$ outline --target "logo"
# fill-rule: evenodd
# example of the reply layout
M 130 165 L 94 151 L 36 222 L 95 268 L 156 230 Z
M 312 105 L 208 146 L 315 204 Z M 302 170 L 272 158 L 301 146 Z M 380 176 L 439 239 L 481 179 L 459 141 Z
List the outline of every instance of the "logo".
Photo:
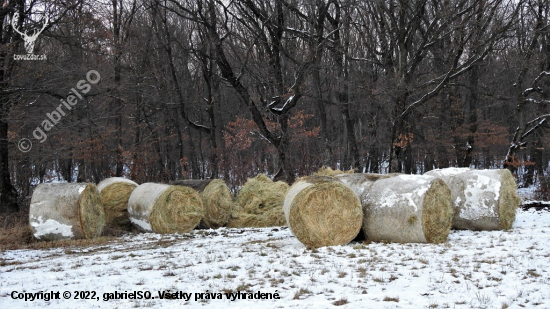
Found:
M 14 55 L 14 60 L 46 60 L 46 55 L 33 55 L 35 44 L 38 37 L 44 30 L 47 26 L 49 22 L 48 16 L 46 16 L 43 26 L 40 30 L 34 30 L 32 34 L 30 35 L 25 32 L 20 31 L 15 24 L 15 19 L 20 15 L 16 14 L 11 20 L 11 24 L 14 31 L 21 35 L 24 41 L 24 45 L 28 55 Z
M 63 119 L 63 117 L 70 113 L 80 100 L 83 101 L 85 95 L 92 89 L 92 85 L 98 84 L 101 79 L 100 73 L 94 69 L 87 72 L 85 81 L 84 79 L 77 82 L 76 87 L 71 88 L 70 94 L 66 98 L 60 100 L 61 103 L 56 108 L 46 115 L 40 126 L 37 126 L 33 133 L 33 137 L 41 143 L 44 143 L 48 137 L 46 133 L 50 131 L 57 124 Z M 27 138 L 22 138 L 18 143 L 18 148 L 21 152 L 25 153 L 30 151 L 33 145 L 31 140 Z

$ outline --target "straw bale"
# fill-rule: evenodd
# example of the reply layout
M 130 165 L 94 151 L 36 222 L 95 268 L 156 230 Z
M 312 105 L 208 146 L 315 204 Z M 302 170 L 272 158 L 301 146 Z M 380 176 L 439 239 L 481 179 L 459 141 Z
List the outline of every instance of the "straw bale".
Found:
M 283 207 L 287 224 L 293 233 L 302 243 L 311 248 L 347 244 L 356 237 L 360 230 L 363 216 L 359 199 L 351 189 L 333 177 L 323 176 L 302 177 L 292 185 L 285 198 Z
M 105 215 L 99 192 L 94 184 L 90 183 L 44 183 L 38 185 L 35 189 L 32 196 L 29 212 L 29 223 L 33 234 L 37 239 L 46 240 L 77 239 L 89 239 L 101 236 L 105 223 Z
M 128 231 L 132 226 L 128 214 L 128 201 L 132 192 L 138 185 L 138 184 L 128 179 L 120 177 L 113 177 L 102 180 L 97 186 L 98 189 L 101 196 L 101 200 L 104 207 L 106 226 L 120 228 Z
M 285 182 L 280 181 L 274 182 L 265 175 L 261 174 L 253 178 L 249 178 L 238 193 L 234 209 L 227 227 L 258 227 L 285 226 L 284 214 L 282 208 L 285 195 L 289 187 Z
M 424 175 L 400 175 L 393 177 L 377 180 L 364 195 L 362 201 L 364 215 L 363 228 L 366 238 L 373 241 L 384 241 L 404 243 L 440 243 L 446 241 L 451 227 L 453 212 L 450 189 L 441 179 Z
M 516 210 L 519 205 L 519 199 L 516 192 L 516 184 L 513 176 L 508 169 L 496 169 L 492 170 L 467 170 L 461 173 L 456 173 L 451 176 L 442 178 L 450 186 L 455 214 L 453 220 L 453 228 L 457 229 L 478 230 L 506 230 L 511 228 L 515 218 Z
M 204 208 L 204 215 L 198 227 L 201 228 L 210 228 L 214 229 L 225 226 L 229 221 L 233 206 L 233 202 L 231 194 L 227 186 L 224 181 L 217 179 L 207 179 L 205 180 L 180 180 L 170 183 L 173 185 L 187 186 L 199 192 L 203 202 Z
M 144 183 L 135 188 L 130 197 L 128 204 L 128 210 L 130 217 L 130 221 L 141 230 L 148 232 L 154 232 L 163 234 L 172 233 L 184 233 L 193 230 L 199 223 L 204 214 L 203 203 L 201 198 L 197 192 L 189 187 L 152 183 Z
M 338 169 L 334 170 L 330 167 L 322 167 L 318 169 L 319 170 L 312 175 L 315 176 L 332 176 L 344 174 L 353 174 L 354 172 L 354 170 L 342 171 Z

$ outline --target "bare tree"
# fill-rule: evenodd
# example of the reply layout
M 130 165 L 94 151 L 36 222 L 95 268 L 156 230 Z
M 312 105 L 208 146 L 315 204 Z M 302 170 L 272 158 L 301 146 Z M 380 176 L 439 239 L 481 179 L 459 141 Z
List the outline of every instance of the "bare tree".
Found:
M 516 112 L 518 124 L 509 147 L 503 166 L 515 172 L 518 166 L 516 156 L 519 150 L 526 147 L 529 141 L 530 136 L 542 127 L 550 117 L 550 113 L 545 113 L 546 109 L 539 107 L 547 106 L 550 102 L 550 90 L 548 82 L 550 78 L 550 67 L 547 60 L 543 66 L 543 70 L 538 72 L 535 78 L 527 85 L 528 73 L 533 70 L 531 60 L 538 50 L 542 49 L 546 55 L 545 58 L 550 57 L 550 52 L 547 45 L 542 44 L 543 42 L 548 44 L 550 37 L 550 24 L 548 23 L 550 4 L 546 1 L 538 0 L 536 1 L 527 1 L 522 8 L 522 22 L 518 24 L 517 34 L 518 34 L 517 46 L 519 53 L 523 56 L 517 77 L 513 85 L 515 90 L 517 103 Z M 533 106 L 538 107 L 536 110 L 538 114 L 532 118 L 528 118 L 529 111 Z M 525 35 L 525 37 L 519 37 Z

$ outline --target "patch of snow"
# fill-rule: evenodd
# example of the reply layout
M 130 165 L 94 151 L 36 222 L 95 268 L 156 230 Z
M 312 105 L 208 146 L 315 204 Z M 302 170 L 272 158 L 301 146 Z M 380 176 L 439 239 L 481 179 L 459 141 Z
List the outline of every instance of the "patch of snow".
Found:
M 376 206 L 381 207 L 392 207 L 398 204 L 402 201 L 408 201 L 407 205 L 414 206 L 415 212 L 419 210 L 416 201 L 420 201 L 429 189 L 431 185 L 431 183 L 435 178 L 431 176 L 421 175 L 400 175 L 395 177 L 381 180 L 379 181 L 385 181 L 389 182 L 398 181 L 405 184 L 406 189 L 398 188 L 384 188 L 381 194 L 385 198 Z M 369 193 L 367 193 L 362 200 L 362 203 L 367 203 Z
M 431 175 L 431 173 L 435 174 L 432 176 L 439 175 L 448 177 L 453 176 L 465 172 L 470 171 L 471 169 L 466 167 L 462 168 L 456 168 L 452 167 L 450 168 L 436 169 L 426 172 L 427 175 Z
M 287 227 L 199 230 L 190 233 L 165 235 L 146 233 L 124 236 L 101 245 L 35 250 L 4 250 L 0 254 L 0 307 L 5 308 L 166 308 L 170 307 L 197 308 L 336 308 L 335 301 L 346 299 L 342 308 L 427 308 L 431 307 L 464 309 L 475 308 L 521 308 L 550 308 L 550 259 L 550 212 L 524 211 L 519 210 L 512 229 L 508 231 L 451 231 L 447 242 L 442 244 L 354 243 L 347 245 L 309 250 L 294 237 Z M 281 299 L 262 300 L 198 299 L 203 292 L 222 293 L 227 290 L 272 293 L 278 292 Z M 61 292 L 60 299 L 27 301 L 10 297 L 14 293 Z M 104 300 L 104 295 L 134 291 L 149 292 L 156 299 L 130 299 Z M 171 300 L 159 299 L 157 294 L 167 290 L 193 294 L 189 300 L 175 299 Z M 75 291 L 94 291 L 97 299 L 74 299 Z M 63 291 L 71 293 L 70 299 L 63 299 Z M 388 301 L 388 297 L 399 301 Z
M 476 171 L 476 178 L 466 180 L 466 187 L 464 191 L 465 196 L 464 207 L 460 208 L 459 216 L 465 219 L 474 220 L 484 217 L 496 217 L 497 215 L 493 206 L 498 202 L 501 184 L 500 180 L 490 176 L 496 171 L 486 170 L 481 171 Z
M 152 232 L 153 230 L 151 225 L 147 222 L 143 220 L 140 220 L 134 217 L 129 217 L 129 218 L 131 222 L 132 223 L 138 226 L 144 230 L 147 231 Z
M 34 217 L 29 224 L 37 231 L 33 234 L 36 238 L 40 238 L 45 235 L 52 234 L 61 234 L 62 236 L 70 238 L 73 237 L 72 226 L 63 224 L 52 219 L 47 219 L 45 222 L 40 215 L 38 218 Z
M 79 195 L 85 190 L 86 186 L 85 185 L 81 186 L 78 190 L 78 193 Z
M 114 183 L 120 183 L 120 182 L 136 185 L 138 184 L 133 181 L 122 177 L 112 177 L 110 178 L 104 179 L 104 180 L 100 182 L 97 186 L 98 191 L 100 192 L 106 187 Z

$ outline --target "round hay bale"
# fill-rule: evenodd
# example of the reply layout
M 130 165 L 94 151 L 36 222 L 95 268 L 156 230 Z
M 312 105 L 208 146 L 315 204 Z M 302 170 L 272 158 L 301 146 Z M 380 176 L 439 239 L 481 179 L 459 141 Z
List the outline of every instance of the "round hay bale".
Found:
M 130 217 L 130 221 L 141 230 L 148 232 L 154 232 L 163 234 L 170 233 L 184 233 L 193 230 L 199 223 L 204 214 L 202 199 L 196 191 L 188 187 L 167 185 L 168 184 L 144 183 L 135 188 L 130 197 L 128 203 L 128 210 Z
M 128 213 L 128 201 L 132 192 L 139 184 L 127 179 L 119 177 L 106 178 L 98 184 L 97 187 L 100 194 L 105 213 L 105 221 L 107 226 L 116 227 L 128 230 L 131 228 L 131 224 Z
M 363 215 L 359 198 L 351 189 L 334 178 L 325 176 L 303 177 L 293 184 L 286 195 L 283 207 L 287 224 L 293 233 L 302 243 L 311 248 L 347 244 L 357 236 L 360 230 Z
M 366 238 L 375 241 L 386 241 L 404 243 L 440 243 L 446 241 L 451 227 L 453 212 L 450 189 L 441 179 L 425 175 L 401 175 L 393 177 L 377 180 L 364 195 L 362 200 L 364 216 L 363 221 L 363 228 Z
M 274 182 L 265 175 L 261 174 L 253 178 L 249 178 L 238 193 L 233 212 L 230 221 L 227 226 L 231 228 L 244 227 L 259 227 L 282 226 L 286 224 L 282 208 L 286 192 L 288 191 L 289 185 L 281 181 Z
M 105 215 L 99 192 L 94 184 L 90 183 L 44 183 L 38 185 L 34 191 L 31 200 L 29 212 L 29 223 L 33 234 L 37 239 L 46 240 L 77 239 L 87 239 L 99 237 L 103 231 L 105 223 Z
M 334 170 L 330 167 L 321 167 L 312 175 L 315 176 L 332 176 L 344 174 L 353 174 L 354 172 L 354 170 L 342 171 L 338 169 Z
M 225 182 L 219 179 L 210 179 L 206 180 L 179 180 L 170 183 L 173 185 L 187 186 L 199 192 L 203 202 L 204 210 L 204 216 L 199 224 L 199 228 L 210 228 L 214 229 L 225 226 L 229 221 L 233 205 L 232 196 Z
M 457 229 L 480 230 L 506 230 L 511 228 L 515 218 L 516 210 L 519 205 L 519 199 L 516 193 L 516 184 L 513 176 L 508 169 L 500 169 L 498 170 L 469 170 L 446 177 L 441 178 L 447 183 L 450 188 L 455 212 L 453 220 L 453 228 Z

